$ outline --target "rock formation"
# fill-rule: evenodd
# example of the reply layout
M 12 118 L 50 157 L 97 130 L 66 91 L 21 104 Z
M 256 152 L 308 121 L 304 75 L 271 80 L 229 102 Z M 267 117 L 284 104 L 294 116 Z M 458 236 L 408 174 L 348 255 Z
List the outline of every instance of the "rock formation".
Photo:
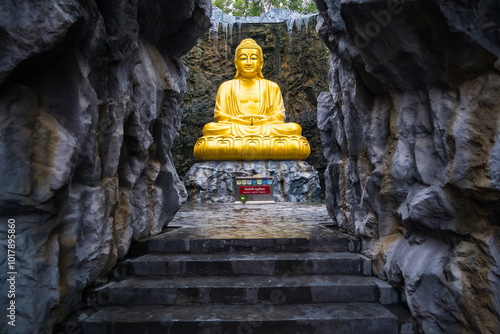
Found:
M 425 333 L 500 333 L 500 327 L 500 80 L 500 4 L 493 0 L 474 2 L 455 1 L 341 0 L 317 0 L 320 16 L 317 31 L 330 49 L 330 89 L 319 97 L 318 122 L 328 164 L 326 179 L 328 209 L 337 226 L 363 238 L 365 251 L 374 258 L 374 269 L 376 273 L 401 289 L 411 311 Z
M 186 192 L 175 171 L 170 152 L 180 124 L 180 103 L 185 92 L 187 68 L 179 59 L 210 26 L 211 5 L 209 0 L 141 1 L 87 1 L 69 0 L 11 1 L 0 2 L 0 160 L 0 215 L 2 219 L 2 249 L 6 249 L 7 219 L 15 220 L 16 262 L 16 327 L 1 326 L 3 333 L 47 333 L 79 303 L 82 289 L 112 268 L 118 259 L 125 255 L 132 239 L 160 232 L 186 198 Z M 6 283 L 4 278 L 1 285 L 1 305 L 8 305 Z M 5 274 L 7 265 L 4 255 L 0 261 Z
M 240 199 L 236 191 L 235 177 L 251 177 L 255 175 L 271 177 L 273 181 L 273 197 L 275 202 L 321 202 L 321 189 L 317 169 L 303 161 L 239 161 L 235 162 L 227 161 L 207 161 L 197 163 L 186 174 L 184 182 L 188 195 L 188 201 L 195 203 L 230 203 Z
M 322 181 L 326 165 L 322 154 L 323 148 L 321 144 L 320 135 L 316 122 L 317 99 L 320 93 L 328 89 L 328 50 L 314 30 L 317 20 L 317 15 L 306 16 L 283 10 L 274 10 L 261 17 L 240 18 L 224 15 L 215 6 L 212 18 L 212 29 L 201 38 L 198 43 L 183 59 L 190 70 L 187 81 L 187 91 L 181 107 L 183 111 L 179 140 L 175 143 L 172 152 L 178 173 L 182 178 L 196 161 L 193 155 L 193 148 L 197 139 L 202 136 L 202 127 L 213 120 L 216 94 L 221 83 L 234 78 L 235 71 L 234 62 L 234 51 L 243 38 L 254 38 L 263 49 L 264 57 L 263 75 L 267 79 L 277 83 L 282 91 L 286 112 L 287 122 L 295 122 L 301 125 L 304 134 L 311 146 L 311 154 L 306 161 L 317 169 Z

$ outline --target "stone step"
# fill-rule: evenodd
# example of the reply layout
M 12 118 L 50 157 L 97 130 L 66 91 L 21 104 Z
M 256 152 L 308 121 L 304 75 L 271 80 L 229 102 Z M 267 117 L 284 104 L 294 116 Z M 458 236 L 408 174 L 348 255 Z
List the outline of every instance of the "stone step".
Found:
M 360 242 L 358 239 L 344 235 L 338 232 L 334 233 L 329 229 L 328 236 L 316 237 L 276 238 L 244 238 L 216 239 L 204 238 L 194 239 L 188 237 L 198 232 L 190 228 L 182 228 L 177 231 L 162 234 L 157 236 L 146 238 L 138 242 L 133 243 L 129 252 L 128 256 L 137 256 L 149 253 L 221 253 L 244 252 L 305 252 L 309 251 L 316 252 L 360 252 Z M 181 237 L 185 234 L 186 238 Z M 318 228 L 326 228 L 319 226 Z
M 317 334 L 398 334 L 397 317 L 378 303 L 338 303 L 332 304 L 257 305 L 202 305 L 180 306 L 106 306 L 82 322 L 83 333 L 88 334 L 131 333 L 146 333 L 151 334 L 170 333 L 209 334 L 232 333 L 273 334 L 281 333 L 302 334 L 312 333 Z
M 92 296 L 98 305 L 165 305 L 216 304 L 239 304 L 278 303 L 282 304 L 301 303 L 367 302 L 379 302 L 383 304 L 391 304 L 399 302 L 398 293 L 388 284 L 373 277 L 341 275 L 307 275 L 303 276 L 222 276 L 186 277 L 181 280 L 177 277 L 131 278 L 96 289 L 92 292 Z
M 306 253 L 226 253 L 206 254 L 146 254 L 133 259 L 128 259 L 119 264 L 115 269 L 114 274 L 119 280 L 133 276 L 185 276 L 208 275 L 286 275 L 323 274 L 328 275 L 351 274 L 371 275 L 371 260 L 361 254 L 341 252 L 330 253 L 322 252 L 308 252 Z

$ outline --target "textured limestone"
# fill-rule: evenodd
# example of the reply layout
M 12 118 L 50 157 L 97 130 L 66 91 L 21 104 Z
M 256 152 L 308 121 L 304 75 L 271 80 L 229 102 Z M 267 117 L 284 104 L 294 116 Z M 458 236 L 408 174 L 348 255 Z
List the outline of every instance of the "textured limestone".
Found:
M 207 161 L 195 163 L 186 175 L 184 181 L 188 195 L 188 201 L 195 203 L 230 203 L 240 199 L 235 193 L 235 177 L 248 177 L 256 175 L 269 177 L 273 177 L 273 197 L 276 202 L 321 202 L 319 179 L 317 169 L 303 161 Z
M 303 14 L 285 9 L 280 8 L 276 8 L 272 9 L 265 13 L 261 16 L 257 17 L 257 16 L 240 17 L 224 14 L 220 8 L 214 6 L 212 12 L 211 21 L 213 22 L 233 24 L 246 23 L 280 23 L 287 22 L 291 30 L 294 23 L 299 23 L 299 21 L 307 21 L 317 14 Z
M 500 101 L 498 97 L 500 78 L 496 65 L 500 51 L 500 5 L 494 1 L 469 2 L 457 1 L 361 1 L 319 0 L 317 5 L 321 12 L 317 31 L 330 49 L 330 89 L 318 98 L 318 122 L 328 164 L 326 173 L 327 204 L 330 214 L 340 228 L 363 237 L 365 249 L 374 259 L 374 272 L 401 288 L 412 313 L 419 321 L 424 333 L 500 333 L 500 251 L 499 247 L 500 187 Z
M 112 1 L 41 0 L 37 1 L 1 1 L 0 6 L 0 158 L 0 214 L 3 222 L 14 218 L 17 223 L 16 233 L 17 311 L 15 333 L 47 333 L 79 303 L 81 291 L 113 266 L 117 259 L 125 255 L 132 239 L 159 232 L 172 217 L 186 198 L 185 188 L 177 175 L 169 153 L 180 126 L 180 103 L 186 89 L 187 69 L 178 58 L 193 46 L 199 36 L 209 28 L 211 6 L 209 0 L 173 1 L 166 3 L 159 1 Z M 7 226 L 1 223 L 1 247 L 5 249 Z M 0 304 L 7 305 L 6 293 L 2 293 Z M 1 333 L 13 329 L 2 324 Z M 6 291 L 6 281 L 2 279 L 1 290 Z M 0 259 L 4 273 L 6 257 Z
M 300 124 L 302 128 L 302 135 L 308 139 L 311 147 L 311 154 L 306 161 L 318 170 L 324 194 L 324 180 L 323 176 L 326 165 L 322 152 L 320 133 L 316 124 L 317 99 L 320 93 L 328 89 L 328 50 L 315 32 L 314 27 L 317 21 L 317 16 L 296 16 L 296 13 L 277 11 L 273 11 L 263 18 L 255 18 L 256 23 L 248 23 L 248 18 L 241 23 L 239 18 L 213 15 L 212 29 L 202 37 L 197 44 L 183 59 L 190 70 L 187 81 L 187 91 L 181 107 L 183 111 L 179 140 L 175 144 L 172 151 L 178 173 L 182 178 L 196 161 L 192 152 L 196 140 L 202 136 L 203 125 L 213 121 L 216 94 L 221 83 L 234 78 L 235 73 L 234 60 L 234 50 L 243 38 L 253 38 L 262 47 L 265 61 L 263 70 L 264 78 L 278 83 L 282 92 L 286 111 L 286 121 Z M 257 22 L 268 22 L 272 20 L 276 23 L 259 23 Z M 240 22 L 232 24 L 230 20 Z

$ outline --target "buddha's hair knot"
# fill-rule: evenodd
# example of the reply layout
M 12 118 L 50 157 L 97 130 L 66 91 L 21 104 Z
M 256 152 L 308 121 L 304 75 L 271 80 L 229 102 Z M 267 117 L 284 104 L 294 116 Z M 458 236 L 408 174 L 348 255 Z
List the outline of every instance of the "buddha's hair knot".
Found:
M 235 54 L 235 60 L 237 57 L 238 51 L 242 49 L 257 49 L 259 52 L 260 56 L 260 60 L 263 61 L 263 53 L 261 48 L 256 42 L 256 41 L 250 38 L 248 38 L 241 41 L 241 42 L 236 49 Z

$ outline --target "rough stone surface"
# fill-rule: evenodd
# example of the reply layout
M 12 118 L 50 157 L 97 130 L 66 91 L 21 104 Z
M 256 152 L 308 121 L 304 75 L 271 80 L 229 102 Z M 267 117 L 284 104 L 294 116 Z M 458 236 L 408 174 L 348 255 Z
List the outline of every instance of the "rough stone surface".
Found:
M 257 17 L 257 16 L 240 17 L 224 14 L 220 8 L 214 6 L 212 12 L 211 21 L 214 23 L 226 23 L 230 24 L 249 23 L 278 23 L 287 22 L 287 23 L 291 29 L 295 21 L 307 21 L 318 14 L 303 14 L 287 10 L 288 9 L 276 8 L 272 9 L 265 13 L 261 16 Z
M 250 177 L 255 175 L 273 177 L 273 197 L 276 202 L 321 202 L 321 189 L 317 169 L 303 161 L 238 161 L 234 162 L 226 161 L 208 161 L 196 163 L 186 174 L 184 181 L 188 195 L 188 201 L 195 203 L 230 203 L 239 199 L 236 193 L 235 177 Z
M 330 49 L 330 89 L 318 98 L 318 122 L 328 164 L 326 172 L 327 207 L 336 225 L 344 230 L 362 237 L 365 251 L 374 258 L 375 273 L 401 288 L 410 309 L 425 333 L 500 333 L 500 114 L 498 58 L 500 54 L 500 4 L 494 0 L 477 2 L 445 1 L 317 0 L 320 16 L 317 31 Z
M 318 36 L 314 29 L 318 16 L 306 16 L 291 12 L 273 11 L 262 18 L 255 18 L 255 23 L 244 23 L 251 20 L 225 16 L 223 17 L 212 16 L 212 29 L 202 37 L 197 44 L 183 59 L 190 70 L 187 81 L 187 91 L 181 107 L 183 111 L 179 140 L 173 145 L 172 154 L 181 179 L 196 162 L 193 153 L 193 148 L 197 139 L 202 136 L 203 125 L 213 121 L 216 95 L 221 83 L 234 78 L 235 73 L 234 58 L 235 50 L 243 38 L 254 38 L 262 48 L 264 55 L 263 75 L 267 79 L 278 83 L 282 92 L 286 111 L 286 121 L 301 124 L 303 136 L 307 138 L 311 147 L 311 154 L 306 161 L 318 170 L 324 195 L 324 171 L 326 167 L 319 131 L 316 124 L 317 99 L 320 93 L 328 89 L 328 50 Z
M 16 219 L 16 328 L 8 326 L 3 318 L 1 333 L 47 333 L 79 303 L 82 290 L 113 267 L 117 260 L 126 254 L 132 239 L 160 232 L 163 226 L 171 219 L 186 197 L 185 188 L 176 173 L 170 152 L 180 124 L 180 103 L 186 89 L 187 69 L 178 58 L 194 45 L 198 37 L 210 27 L 211 4 L 208 0 L 174 1 L 85 1 L 69 0 L 9 1 L 0 2 L 0 184 L 1 248 L 6 249 L 7 219 Z M 0 305 L 8 305 L 6 280 L 2 278 Z M 7 272 L 6 256 L 0 259 L 3 274 Z

